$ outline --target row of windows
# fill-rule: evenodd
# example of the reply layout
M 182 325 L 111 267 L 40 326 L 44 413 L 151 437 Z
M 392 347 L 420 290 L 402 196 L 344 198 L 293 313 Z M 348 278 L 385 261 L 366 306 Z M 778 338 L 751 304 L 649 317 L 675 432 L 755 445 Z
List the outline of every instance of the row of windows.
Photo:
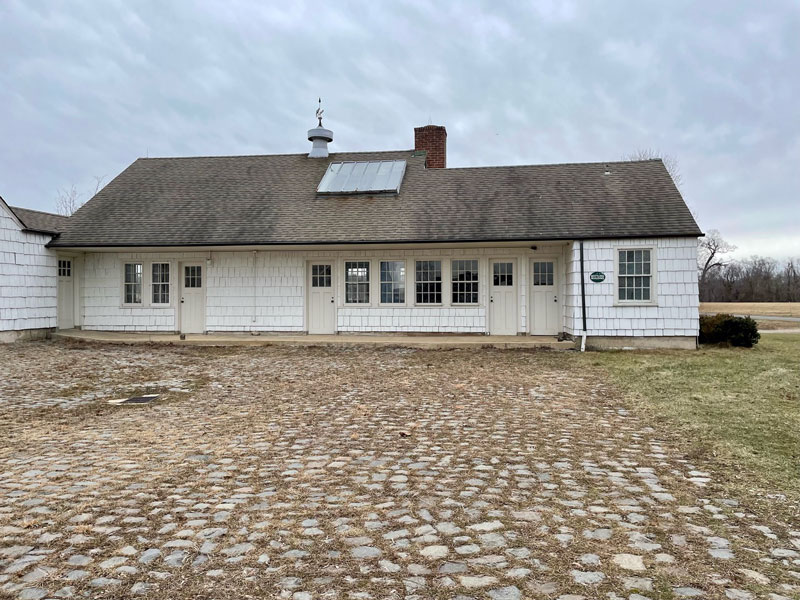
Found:
M 478 304 L 478 260 L 453 260 L 451 264 L 452 302 L 462 304 Z M 415 261 L 415 296 L 417 304 L 438 304 L 442 302 L 442 261 Z M 387 304 L 401 304 L 406 302 L 406 268 L 405 261 L 380 261 L 380 302 Z M 346 261 L 345 266 L 345 302 L 351 304 L 362 304 L 370 302 L 370 261 Z M 315 268 L 329 265 L 312 265 L 312 287 L 321 287 L 319 278 L 315 278 Z M 328 288 L 331 284 L 329 272 L 323 281 Z
M 620 301 L 648 302 L 652 300 L 652 253 L 650 249 L 618 250 L 618 297 Z M 451 296 L 453 304 L 477 304 L 479 287 L 478 263 L 477 259 L 453 259 L 451 263 Z M 417 304 L 441 304 L 443 291 L 442 261 L 436 260 L 417 260 L 415 264 L 414 296 Z M 406 300 L 406 261 L 380 261 L 380 302 L 386 304 L 403 304 Z M 345 266 L 345 299 L 348 304 L 365 304 L 370 302 L 370 261 L 346 261 Z M 143 291 L 143 263 L 125 263 L 124 268 L 123 294 L 125 304 L 141 304 Z M 153 304 L 170 304 L 170 263 L 151 263 L 151 291 Z M 534 261 L 533 266 L 533 286 L 554 286 L 554 263 L 550 261 Z M 493 262 L 492 282 L 494 286 L 513 286 L 513 262 Z M 311 287 L 332 287 L 331 264 L 312 264 Z M 184 284 L 186 288 L 202 288 L 202 267 L 186 265 Z M 71 261 L 59 260 L 58 276 L 71 276 Z
M 451 296 L 453 304 L 477 304 L 479 288 L 478 259 L 453 259 L 451 263 Z M 417 304 L 438 304 L 442 303 L 443 285 L 442 262 L 437 260 L 421 260 L 415 262 L 414 296 Z M 406 261 L 380 261 L 380 302 L 386 304 L 401 304 L 406 302 Z M 365 304 L 370 302 L 370 261 L 346 261 L 345 266 L 345 301 L 349 304 Z M 494 262 L 493 267 L 493 286 L 513 286 L 513 262 Z M 331 287 L 330 265 L 312 265 L 311 280 L 311 287 Z M 552 286 L 552 262 L 550 262 L 550 282 Z

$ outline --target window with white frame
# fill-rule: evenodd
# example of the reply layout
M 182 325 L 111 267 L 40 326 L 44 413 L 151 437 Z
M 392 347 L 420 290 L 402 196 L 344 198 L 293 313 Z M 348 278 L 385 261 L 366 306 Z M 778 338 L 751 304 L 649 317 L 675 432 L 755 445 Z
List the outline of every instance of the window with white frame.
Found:
M 71 277 L 71 260 L 58 260 L 58 277 Z
M 415 292 L 417 304 L 441 304 L 442 300 L 442 270 L 441 261 L 427 260 L 424 260 L 415 262 Z
M 452 280 L 452 302 L 455 304 L 478 304 L 478 260 L 453 260 L 451 264 Z
M 618 301 L 623 302 L 651 302 L 653 297 L 652 287 L 653 283 L 652 272 L 652 249 L 619 249 L 618 254 Z
M 554 286 L 554 261 L 535 261 L 533 264 L 533 286 Z
M 152 304 L 170 304 L 170 267 L 169 263 L 152 263 Z
M 332 285 L 332 281 L 331 264 L 313 264 L 311 276 L 312 276 L 311 285 L 312 288 L 330 288 Z
M 369 261 L 347 261 L 345 264 L 345 302 L 349 304 L 368 304 L 370 300 L 370 265 Z
M 381 303 L 405 303 L 405 261 L 381 261 L 380 266 L 380 282 L 381 289 L 380 293 Z
M 202 288 L 202 267 L 198 265 L 184 265 L 184 288 Z
M 496 287 L 510 287 L 514 285 L 513 280 L 513 262 L 493 262 L 493 285 Z
M 124 268 L 124 304 L 142 304 L 142 283 L 143 265 L 140 263 L 125 263 Z

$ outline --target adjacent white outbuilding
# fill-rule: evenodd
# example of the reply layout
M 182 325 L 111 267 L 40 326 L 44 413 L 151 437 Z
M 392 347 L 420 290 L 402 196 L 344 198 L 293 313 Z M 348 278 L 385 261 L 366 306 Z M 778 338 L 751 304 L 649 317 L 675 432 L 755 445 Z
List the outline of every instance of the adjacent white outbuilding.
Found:
M 58 265 L 56 251 L 46 248 L 55 232 L 51 231 L 53 222 L 58 220 L 58 216 L 39 213 L 42 217 L 24 209 L 13 209 L 0 197 L 0 341 L 12 341 L 22 338 L 44 337 L 48 332 L 57 327 L 57 296 L 58 292 L 57 273 Z M 28 217 L 29 224 L 22 221 L 20 217 Z

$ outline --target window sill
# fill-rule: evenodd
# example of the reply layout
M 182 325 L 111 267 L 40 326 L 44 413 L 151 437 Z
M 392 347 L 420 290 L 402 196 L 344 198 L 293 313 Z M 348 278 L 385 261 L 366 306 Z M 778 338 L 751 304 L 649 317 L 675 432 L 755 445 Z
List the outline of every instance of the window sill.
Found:
M 613 304 L 614 307 L 657 307 L 659 306 L 657 302 L 649 301 L 615 301 Z

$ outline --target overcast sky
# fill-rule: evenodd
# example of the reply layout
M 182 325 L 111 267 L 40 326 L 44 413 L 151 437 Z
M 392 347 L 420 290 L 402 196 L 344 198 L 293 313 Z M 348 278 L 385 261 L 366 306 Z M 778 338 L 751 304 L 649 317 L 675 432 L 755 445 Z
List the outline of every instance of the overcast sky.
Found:
M 683 178 L 682 192 L 704 230 L 717 229 L 740 248 L 738 255 L 800 256 L 800 2 L 794 0 L 759 2 L 564 2 L 434 2 L 269 2 L 258 1 L 191 2 L 108 0 L 0 0 L 0 193 L 9 204 L 53 211 L 57 190 L 74 185 L 88 197 L 97 175 L 110 180 L 138 157 L 306 152 L 310 146 L 304 133 L 313 125 L 317 98 L 322 95 L 326 126 L 334 130 L 333 151 L 413 148 L 413 127 L 433 123 L 448 127 L 448 166 L 463 166 L 616 160 L 640 148 L 653 148 L 677 158 Z

